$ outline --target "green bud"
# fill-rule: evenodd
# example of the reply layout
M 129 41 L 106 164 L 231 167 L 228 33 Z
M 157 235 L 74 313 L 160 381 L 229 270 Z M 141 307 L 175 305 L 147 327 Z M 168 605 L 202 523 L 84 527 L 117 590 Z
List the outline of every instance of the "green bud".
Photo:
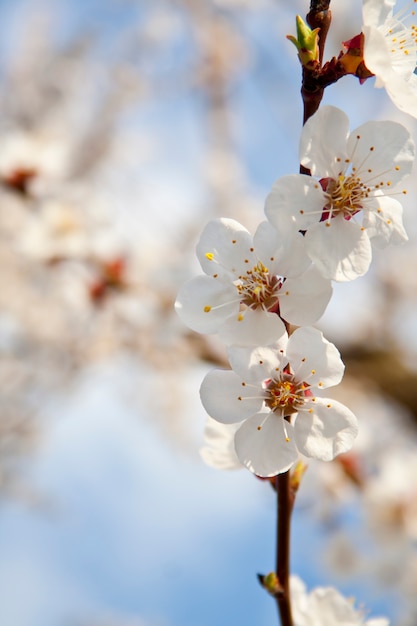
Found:
M 275 572 L 271 572 L 264 576 L 258 576 L 262 585 L 266 590 L 270 594 L 274 596 L 281 594 L 283 590 L 278 578 Z
M 296 47 L 298 51 L 298 56 L 302 65 L 304 66 L 313 61 L 318 61 L 319 57 L 318 38 L 319 28 L 312 30 L 303 20 L 298 14 L 296 20 L 297 38 L 291 35 L 287 35 L 287 37 Z

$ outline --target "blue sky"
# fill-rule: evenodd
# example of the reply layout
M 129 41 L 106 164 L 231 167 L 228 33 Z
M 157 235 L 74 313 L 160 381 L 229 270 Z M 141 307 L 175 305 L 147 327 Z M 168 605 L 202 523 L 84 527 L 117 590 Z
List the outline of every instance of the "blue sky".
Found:
M 34 509 L 12 502 L 3 502 L 0 525 L 0 622 L 12 626 L 48 626 L 84 624 L 83 620 L 111 617 L 151 626 L 211 626 L 230 623 L 268 625 L 276 622 L 274 602 L 259 588 L 256 572 L 266 573 L 274 567 L 275 499 L 272 489 L 245 471 L 219 472 L 203 465 L 197 453 L 199 427 L 195 425 L 196 448 L 179 449 L 160 435 L 156 418 L 152 411 L 132 405 L 126 400 L 126 368 L 113 366 L 94 369 L 73 389 L 70 397 L 57 397 L 51 405 L 38 453 L 28 467 L 28 481 L 37 490 L 42 506 Z M 334 576 L 322 566 L 328 535 L 302 508 L 295 508 L 293 534 L 293 570 L 304 578 L 308 585 L 330 585 Z M 381 597 L 364 579 L 342 584 L 346 592 L 355 595 L 358 602 L 376 611 L 389 610 L 392 596 Z M 196 393 L 190 391 L 189 408 L 202 428 L 204 418 Z M 129 377 L 138 376 L 137 384 L 146 387 L 147 381 L 140 368 L 133 373 L 129 365 Z M 357 525 L 356 516 L 343 520 L 346 525 Z M 190 378 L 197 389 L 198 376 Z

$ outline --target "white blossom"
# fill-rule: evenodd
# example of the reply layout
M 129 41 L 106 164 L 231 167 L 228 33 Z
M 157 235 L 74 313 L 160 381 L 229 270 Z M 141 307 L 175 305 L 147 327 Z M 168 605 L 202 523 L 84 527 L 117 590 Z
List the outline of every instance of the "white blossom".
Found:
M 276 181 L 267 199 L 265 211 L 269 220 L 277 230 L 289 233 L 295 230 L 305 232 L 306 251 L 323 276 L 339 281 L 349 281 L 361 276 L 368 270 L 372 258 L 371 243 L 379 247 L 400 243 L 408 239 L 402 223 L 402 206 L 395 196 L 406 193 L 399 185 L 411 171 L 415 152 L 414 144 L 407 129 L 400 124 L 389 121 L 370 121 L 349 133 L 349 120 L 344 112 L 334 106 L 324 106 L 305 123 L 300 140 L 300 162 L 311 171 L 312 176 L 298 174 L 285 176 Z
M 202 403 L 209 415 L 225 425 L 242 422 L 235 436 L 235 449 L 240 462 L 258 476 L 267 477 L 286 471 L 297 461 L 299 453 L 309 457 L 330 461 L 337 455 L 350 449 L 357 432 L 356 417 L 342 403 L 315 395 L 319 390 L 338 384 L 343 376 L 344 366 L 336 347 L 323 338 L 322 333 L 314 328 L 304 327 L 296 330 L 289 338 L 286 334 L 274 345 L 252 348 L 231 346 L 228 351 L 232 371 L 214 370 L 207 374 L 200 389 Z
M 385 618 L 378 618 L 366 619 L 366 615 L 363 611 L 355 609 L 353 602 L 343 596 L 335 589 L 331 587 L 318 587 L 308 593 L 304 583 L 298 576 L 291 576 L 291 592 L 292 610 L 294 626 L 389 626 L 389 621 Z
M 67 177 L 70 163 L 70 151 L 68 138 L 63 135 L 57 136 L 47 132 L 24 132 L 20 130 L 15 130 L 1 135 L 0 167 L 0 180 L 13 185 L 13 181 L 16 177 L 15 184 L 21 176 L 30 189 L 30 192 L 36 196 L 46 194 Z
M 400 542 L 406 537 L 414 541 L 417 541 L 417 488 L 413 478 L 417 472 L 417 460 L 414 447 L 408 448 L 402 447 L 398 449 L 387 450 L 380 460 L 378 472 L 371 476 L 365 484 L 364 495 L 364 501 L 373 531 L 387 540 L 390 536 Z
M 176 309 L 183 322 L 195 331 L 202 333 L 219 333 L 226 344 L 236 343 L 250 345 L 265 345 L 275 340 L 285 332 L 285 327 L 277 313 L 288 322 L 295 325 L 306 325 L 314 323 L 321 317 L 330 299 L 332 291 L 330 280 L 324 279 L 310 261 L 305 251 L 303 237 L 298 233 L 282 238 L 266 221 L 260 224 L 253 238 L 247 230 L 235 220 L 223 218 L 209 222 L 203 231 L 197 247 L 197 256 L 206 275 L 200 275 L 185 283 L 179 292 L 176 303 Z
M 367 67 L 376 77 L 375 87 L 385 87 L 389 96 L 398 108 L 417 118 L 417 76 L 415 72 L 417 61 L 417 30 L 415 24 L 408 23 L 414 18 L 417 7 L 416 0 L 410 2 L 396 13 L 392 12 L 396 0 L 363 0 L 363 7 L 364 60 Z

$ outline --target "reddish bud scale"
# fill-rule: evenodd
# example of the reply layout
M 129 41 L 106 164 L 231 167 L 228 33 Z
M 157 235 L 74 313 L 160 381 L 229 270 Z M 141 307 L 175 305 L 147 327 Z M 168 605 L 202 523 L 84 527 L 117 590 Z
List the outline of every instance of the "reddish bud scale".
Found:
M 101 276 L 94 282 L 88 288 L 90 299 L 96 304 L 101 304 L 106 296 L 107 296 L 110 290 L 121 289 L 125 286 L 124 275 L 126 268 L 126 260 L 120 257 L 111 261 L 103 262 L 100 268 Z

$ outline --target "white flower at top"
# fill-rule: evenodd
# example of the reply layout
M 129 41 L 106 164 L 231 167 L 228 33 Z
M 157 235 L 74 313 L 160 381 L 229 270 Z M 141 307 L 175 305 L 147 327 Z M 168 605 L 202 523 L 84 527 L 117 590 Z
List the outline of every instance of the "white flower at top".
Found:
M 415 72 L 417 61 L 417 29 L 415 17 L 417 9 L 417 0 L 413 0 L 396 13 L 392 13 L 396 0 L 363 0 L 363 22 L 362 31 L 364 35 L 364 60 L 367 67 L 376 77 L 375 87 L 384 87 L 397 108 L 417 118 L 417 76 Z
M 415 153 L 414 144 L 407 129 L 400 124 L 390 121 L 370 121 L 349 133 L 349 120 L 344 112 L 334 106 L 322 106 L 306 123 L 302 131 L 300 142 L 300 162 L 311 171 L 312 177 L 299 174 L 284 176 L 276 181 L 266 201 L 265 213 L 276 230 L 287 233 L 297 229 L 305 233 L 306 251 L 323 276 L 339 281 L 350 281 L 364 274 L 368 269 L 372 258 L 371 243 L 379 247 L 406 241 L 407 236 L 402 223 L 402 206 L 397 198 L 406 192 L 400 185 L 411 171 Z
M 308 593 L 304 583 L 298 576 L 291 576 L 291 592 L 292 610 L 294 626 L 389 626 L 389 620 L 383 617 L 367 619 L 366 615 L 363 611 L 355 609 L 353 602 L 347 599 L 343 596 L 335 589 L 331 587 L 318 587 Z
M 232 370 L 213 370 L 207 374 L 201 386 L 200 393 L 203 405 L 209 415 L 221 423 L 228 424 L 242 422 L 235 436 L 235 451 L 241 463 L 258 476 L 269 477 L 286 471 L 297 461 L 299 453 L 312 458 L 329 461 L 339 454 L 350 449 L 357 434 L 357 422 L 355 416 L 342 403 L 315 395 L 321 390 L 338 384 L 343 376 L 344 366 L 336 347 L 324 339 L 321 332 L 311 327 L 306 327 L 295 330 L 289 338 L 286 334 L 274 345 L 252 348 L 233 346 L 227 349 Z
M 236 343 L 242 345 L 265 345 L 274 341 L 285 332 L 285 327 L 279 316 L 294 325 L 312 324 L 321 317 L 331 297 L 332 289 L 330 281 L 322 277 L 306 255 L 303 236 L 296 232 L 291 235 L 281 236 L 267 221 L 260 224 L 253 238 L 247 230 L 235 220 L 223 218 L 208 222 L 202 233 L 197 248 L 197 256 L 206 275 L 197 276 L 183 285 L 179 292 L 176 303 L 176 309 L 183 322 L 195 331 L 202 333 L 219 333 L 226 344 Z

